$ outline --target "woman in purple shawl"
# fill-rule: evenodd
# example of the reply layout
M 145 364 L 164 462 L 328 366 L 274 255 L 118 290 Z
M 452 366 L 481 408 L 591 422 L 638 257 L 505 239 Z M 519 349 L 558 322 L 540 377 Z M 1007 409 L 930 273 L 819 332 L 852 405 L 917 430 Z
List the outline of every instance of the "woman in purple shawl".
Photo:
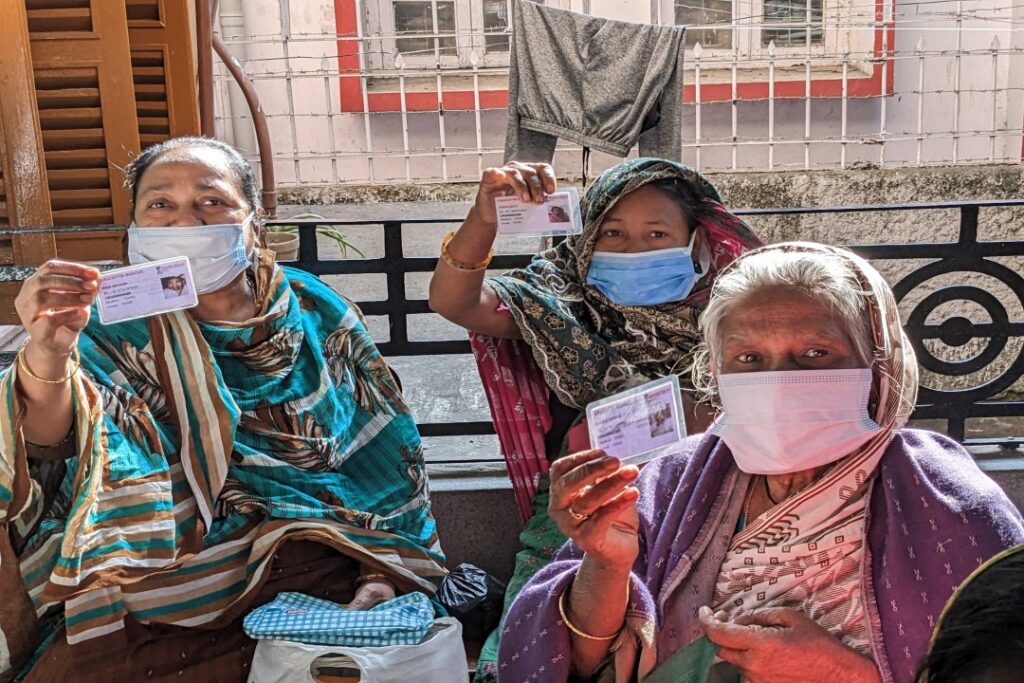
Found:
M 579 679 L 658 682 L 746 679 L 754 683 L 809 682 L 911 682 L 942 608 L 959 583 L 991 555 L 1024 541 L 1024 526 L 1016 508 L 959 445 L 938 434 L 905 428 L 917 391 L 917 362 L 902 330 L 893 293 L 874 267 L 845 250 L 806 243 L 788 243 L 751 251 L 719 276 L 701 323 L 708 348 L 704 385 L 722 410 L 710 432 L 690 438 L 680 452 L 648 463 L 641 472 L 593 450 L 564 458 L 552 465 L 550 514 L 570 539 L 554 562 L 535 576 L 511 607 L 501 642 L 499 667 L 501 683 Z

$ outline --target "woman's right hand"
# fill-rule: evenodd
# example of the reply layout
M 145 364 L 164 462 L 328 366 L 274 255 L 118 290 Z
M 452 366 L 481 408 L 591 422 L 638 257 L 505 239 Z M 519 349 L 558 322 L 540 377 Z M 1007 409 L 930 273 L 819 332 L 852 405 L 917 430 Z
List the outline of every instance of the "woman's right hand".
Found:
M 95 300 L 99 290 L 100 272 L 95 268 L 81 264 L 54 259 L 47 262 L 37 269 L 36 273 L 25 281 L 15 301 L 15 306 L 23 326 L 31 337 L 26 352 L 32 354 L 27 360 L 34 372 L 44 375 L 62 375 L 68 357 L 76 347 L 79 334 L 89 321 L 90 307 Z
M 556 191 L 557 185 L 553 168 L 549 164 L 543 163 L 526 164 L 513 161 L 499 168 L 488 168 L 483 173 L 475 202 L 475 210 L 480 219 L 490 225 L 496 225 L 497 219 L 494 201 L 496 196 L 515 195 L 525 202 L 542 203 L 546 195 Z
M 548 512 L 561 531 L 589 556 L 603 564 L 627 570 L 632 567 L 639 553 L 639 521 L 636 504 L 640 491 L 629 485 L 640 475 L 637 466 L 620 466 L 619 461 L 599 450 L 589 450 L 561 458 L 552 463 L 550 471 L 551 489 Z

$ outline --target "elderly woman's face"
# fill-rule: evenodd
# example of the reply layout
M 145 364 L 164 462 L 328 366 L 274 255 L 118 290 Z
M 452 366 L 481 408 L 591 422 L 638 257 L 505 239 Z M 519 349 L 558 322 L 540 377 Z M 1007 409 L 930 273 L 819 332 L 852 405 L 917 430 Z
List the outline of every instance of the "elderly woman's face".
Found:
M 721 356 L 717 364 L 723 374 L 746 372 L 799 370 L 848 369 L 863 367 L 846 327 L 826 306 L 800 292 L 777 288 L 755 292 L 738 303 L 720 322 Z
M 218 150 L 200 146 L 192 146 L 174 149 L 162 155 L 145 170 L 138 182 L 134 220 L 139 227 L 185 227 L 237 223 L 242 223 L 251 211 L 236 175 L 232 170 L 225 155 Z
M 690 239 L 690 230 L 682 207 L 663 191 L 651 185 L 645 185 L 621 198 L 606 215 L 599 229 L 599 234 L 595 246 L 595 251 L 619 253 L 635 253 L 688 246 Z

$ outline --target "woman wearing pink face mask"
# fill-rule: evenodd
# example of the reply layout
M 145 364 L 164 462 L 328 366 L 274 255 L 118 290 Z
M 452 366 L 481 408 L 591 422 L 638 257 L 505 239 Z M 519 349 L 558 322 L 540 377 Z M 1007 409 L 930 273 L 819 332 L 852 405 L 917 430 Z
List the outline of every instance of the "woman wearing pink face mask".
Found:
M 571 541 L 525 588 L 509 611 L 499 659 L 503 680 L 590 678 L 657 683 L 676 680 L 827 683 L 912 682 L 939 613 L 956 586 L 984 560 L 1024 539 L 1021 514 L 960 446 L 939 434 L 905 428 L 917 391 L 917 362 L 901 327 L 893 293 L 874 267 L 843 249 L 793 242 L 749 252 L 718 276 L 701 323 L 708 349 L 695 383 L 708 389 L 722 411 L 709 433 L 691 439 L 680 452 L 646 464 L 643 473 L 592 450 L 553 463 L 549 512 Z

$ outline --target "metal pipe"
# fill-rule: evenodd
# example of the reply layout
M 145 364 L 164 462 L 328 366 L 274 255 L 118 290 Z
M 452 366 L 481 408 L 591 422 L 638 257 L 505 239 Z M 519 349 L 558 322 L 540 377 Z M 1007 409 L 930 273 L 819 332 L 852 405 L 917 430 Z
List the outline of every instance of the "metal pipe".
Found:
M 211 0 L 195 0 L 196 14 L 197 69 L 198 77 L 200 124 L 202 134 L 211 138 L 214 134 L 213 66 L 211 46 L 212 46 L 212 19 Z
M 273 162 L 273 152 L 267 118 L 253 85 L 238 61 L 229 51 L 219 35 L 211 34 L 211 42 L 213 49 L 223 62 L 245 97 L 251 116 L 256 135 L 257 146 L 260 157 L 261 183 L 262 187 L 261 200 L 268 219 L 276 218 L 278 206 L 276 184 Z M 197 0 L 197 2 L 208 2 L 208 0 Z M 212 24 L 212 13 L 209 18 Z

